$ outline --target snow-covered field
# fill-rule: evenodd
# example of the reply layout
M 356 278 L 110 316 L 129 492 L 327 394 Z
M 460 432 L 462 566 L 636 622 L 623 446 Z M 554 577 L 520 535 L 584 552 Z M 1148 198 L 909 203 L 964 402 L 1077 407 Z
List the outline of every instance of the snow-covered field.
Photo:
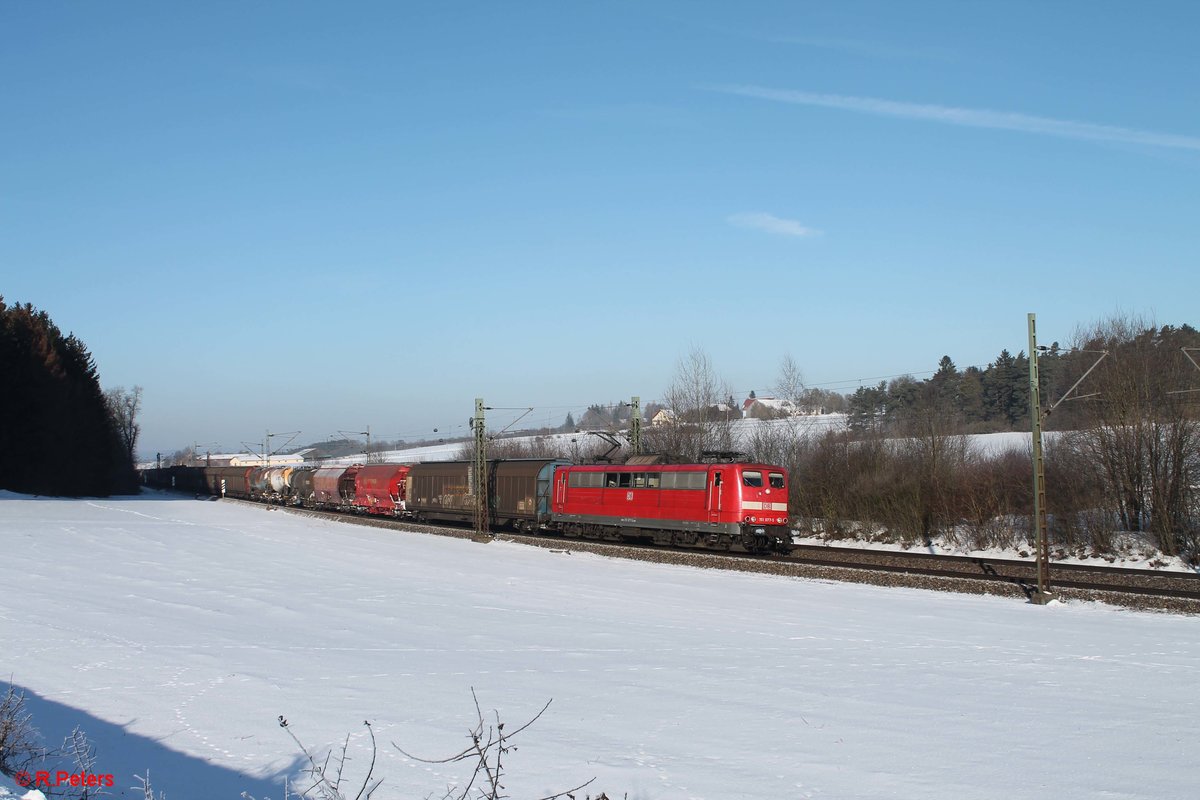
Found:
M 375 798 L 440 797 L 465 769 L 413 763 L 391 745 L 431 757 L 455 753 L 475 720 L 472 687 L 485 711 L 496 708 L 511 729 L 554 701 L 508 756 L 510 795 L 535 798 L 597 777 L 588 790 L 619 798 L 954 798 L 1038 797 L 1195 798 L 1196 741 L 1200 738 L 1200 618 L 1121 611 L 1089 603 L 1036 607 L 1009 599 L 931 593 L 711 571 L 329 523 L 243 505 L 162 496 L 93 500 L 35 499 L 0 493 L 0 671 L 27 692 L 36 723 L 52 745 L 79 724 L 98 745 L 97 772 L 116 775 L 115 796 L 134 796 L 132 774 L 147 771 L 171 800 L 282 796 L 278 777 L 295 768 L 295 747 L 275 719 L 283 714 L 306 744 L 326 748 L 350 732 L 354 774 L 366 764 L 363 720 L 371 720 L 380 743 L 378 774 L 387 779 Z

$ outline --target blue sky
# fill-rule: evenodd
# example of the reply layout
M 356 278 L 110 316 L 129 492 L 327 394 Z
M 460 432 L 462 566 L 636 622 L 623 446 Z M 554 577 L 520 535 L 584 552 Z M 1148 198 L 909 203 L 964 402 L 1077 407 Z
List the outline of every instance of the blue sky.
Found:
M 811 383 L 844 390 L 886 376 L 932 371 L 943 353 L 965 367 L 1026 346 L 1026 312 L 1037 312 L 1041 341 L 1068 340 L 1076 326 L 1119 312 L 1196 325 L 1200 228 L 1200 4 L 1189 2 L 966 2 L 84 3 L 6 3 L 0 12 L 0 294 L 42 308 L 91 347 L 106 385 L 144 386 L 142 453 L 214 441 L 229 450 L 270 431 L 302 430 L 301 441 L 370 425 L 377 437 L 412 439 L 465 424 L 477 395 L 496 407 L 535 407 L 534 421 L 554 424 L 591 403 L 661 396 L 682 356 L 700 347 L 735 393 L 765 392 L 790 354 Z

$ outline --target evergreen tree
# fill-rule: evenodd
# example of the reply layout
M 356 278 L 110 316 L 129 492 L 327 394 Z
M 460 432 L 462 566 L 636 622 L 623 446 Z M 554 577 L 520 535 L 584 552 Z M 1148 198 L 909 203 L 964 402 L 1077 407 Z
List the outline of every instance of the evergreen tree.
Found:
M 1015 429 L 1029 420 L 1028 374 L 1029 368 L 1028 358 L 1023 351 L 1014 357 L 1006 348 L 988 367 L 983 376 L 983 407 L 986 420 L 994 422 L 1007 429 Z
M 0 374 L 6 378 L 0 394 L 0 487 L 27 493 L 70 495 L 108 495 L 115 491 L 131 491 L 137 486 L 133 466 L 104 400 L 94 359 L 81 341 L 72 334 L 65 337 L 45 312 L 27 304 L 8 307 L 0 296 Z
M 959 399 L 959 406 L 964 422 L 968 424 L 983 422 L 985 419 L 983 381 L 984 372 L 977 367 L 972 366 L 963 371 L 958 382 L 957 395 Z
M 881 426 L 888 407 L 888 393 L 887 384 L 881 381 L 876 387 L 860 387 L 848 398 L 847 409 L 848 414 L 847 423 L 852 430 L 863 431 Z

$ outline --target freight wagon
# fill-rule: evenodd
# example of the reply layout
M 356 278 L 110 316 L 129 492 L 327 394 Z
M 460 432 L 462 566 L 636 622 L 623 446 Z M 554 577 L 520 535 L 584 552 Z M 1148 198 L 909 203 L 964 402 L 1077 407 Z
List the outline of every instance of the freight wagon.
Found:
M 555 459 L 488 460 L 485 478 L 489 520 L 496 527 L 511 527 L 517 530 L 532 530 L 546 525 L 550 519 L 550 495 L 555 469 L 570 463 Z M 476 492 L 481 490 L 473 462 L 433 462 L 413 465 L 407 477 L 407 508 L 419 520 L 434 520 L 468 522 L 474 520 Z

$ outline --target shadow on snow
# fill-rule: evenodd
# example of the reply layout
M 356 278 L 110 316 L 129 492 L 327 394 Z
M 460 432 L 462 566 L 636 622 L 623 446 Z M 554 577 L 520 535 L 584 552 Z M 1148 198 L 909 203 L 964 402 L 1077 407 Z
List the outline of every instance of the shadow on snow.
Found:
M 296 759 L 284 769 L 267 776 L 257 777 L 173 750 L 167 744 L 171 735 L 156 740 L 131 732 L 128 726 L 104 721 L 83 710 L 44 698 L 14 683 L 13 689 L 24 693 L 26 711 L 31 715 L 31 724 L 41 734 L 41 744 L 51 750 L 59 749 L 77 726 L 94 747 L 95 761 L 90 773 L 100 775 L 114 775 L 114 787 L 102 790 L 101 796 L 142 798 L 143 794 L 136 776 L 149 774 L 156 794 L 161 793 L 173 800 L 238 800 L 244 791 L 258 800 L 282 800 L 284 776 L 295 774 L 301 763 Z M 52 781 L 57 770 L 79 773 L 80 768 L 68 754 L 58 758 L 29 767 L 31 777 L 36 770 L 49 770 Z M 8 690 L 8 683 L 0 683 L 0 695 Z

